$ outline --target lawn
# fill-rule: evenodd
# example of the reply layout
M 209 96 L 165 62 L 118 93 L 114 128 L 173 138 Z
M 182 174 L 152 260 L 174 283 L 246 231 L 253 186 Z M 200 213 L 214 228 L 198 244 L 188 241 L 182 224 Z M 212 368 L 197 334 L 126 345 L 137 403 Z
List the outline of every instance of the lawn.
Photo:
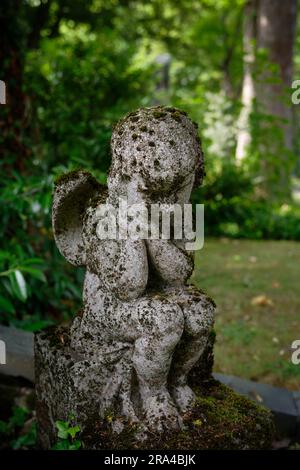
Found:
M 216 328 L 217 338 L 215 350 L 215 372 L 230 374 L 295 390 L 300 389 L 300 365 L 293 365 L 291 361 L 291 343 L 296 339 L 300 339 L 300 242 L 282 241 L 260 241 L 217 239 L 207 239 L 202 250 L 196 252 L 196 266 L 192 280 L 197 286 L 205 290 L 217 302 Z

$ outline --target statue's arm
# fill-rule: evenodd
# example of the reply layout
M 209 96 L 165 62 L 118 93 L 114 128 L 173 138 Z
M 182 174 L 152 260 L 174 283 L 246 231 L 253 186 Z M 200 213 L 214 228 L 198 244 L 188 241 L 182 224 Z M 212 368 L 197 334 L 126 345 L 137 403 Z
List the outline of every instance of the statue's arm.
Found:
M 170 240 L 150 240 L 152 239 L 146 241 L 148 253 L 152 264 L 162 279 L 163 279 L 170 284 L 182 284 L 191 276 L 194 265 L 192 257 L 183 250 L 178 247 Z
M 142 295 L 146 287 L 148 279 L 148 266 L 146 246 L 143 240 L 97 240 L 94 245 L 90 249 L 88 255 L 88 269 L 98 275 L 107 290 L 115 294 L 119 299 L 127 301 L 135 299 Z

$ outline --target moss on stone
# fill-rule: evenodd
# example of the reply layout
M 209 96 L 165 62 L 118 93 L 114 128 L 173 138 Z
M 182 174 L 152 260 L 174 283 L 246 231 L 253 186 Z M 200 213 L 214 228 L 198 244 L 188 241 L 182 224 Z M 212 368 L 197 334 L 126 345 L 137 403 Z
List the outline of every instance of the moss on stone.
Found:
M 91 186 L 97 189 L 101 186 L 93 176 L 92 174 L 87 171 L 80 168 L 62 174 L 57 177 L 54 181 L 54 183 L 55 187 L 56 187 L 67 184 L 68 182 L 73 181 L 77 179 L 81 176 L 87 177 L 86 178 L 87 182 L 91 184 Z
M 152 434 L 144 441 L 136 440 L 137 425 L 126 422 L 125 418 L 118 416 L 118 411 L 114 409 L 107 410 L 104 420 L 99 419 L 95 409 L 89 410 L 89 415 L 80 438 L 85 449 L 155 449 L 159 450 L 178 449 L 186 450 L 193 449 L 269 449 L 274 436 L 274 425 L 272 415 L 268 410 L 234 391 L 217 381 L 211 376 L 213 351 L 215 333 L 212 329 L 210 334 L 207 348 L 203 355 L 205 363 L 210 363 L 204 374 L 199 374 L 199 369 L 196 369 L 197 378 L 189 381 L 196 395 L 196 402 L 194 408 L 183 415 L 185 429 L 179 432 L 171 432 L 166 430 L 163 434 Z M 37 334 L 41 338 L 37 344 L 48 342 L 53 353 L 63 355 L 66 359 L 70 353 L 70 340 L 68 328 L 52 326 Z M 43 429 L 51 435 L 51 427 L 48 421 L 49 409 L 39 414 L 39 426 L 43 425 Z M 63 394 L 68 388 L 68 374 L 63 374 L 60 369 L 60 388 Z M 37 357 L 36 371 L 45 367 L 45 356 L 39 353 Z M 112 431 L 114 422 L 123 425 L 123 431 L 118 434 Z M 51 365 L 48 358 L 47 364 L 55 369 L 52 373 L 56 376 L 56 362 L 51 355 Z M 68 362 L 65 372 L 73 364 Z M 65 419 L 64 416 L 57 416 L 56 419 Z M 76 413 L 80 412 L 78 404 Z
M 162 118 L 166 116 L 166 113 L 164 111 L 158 110 L 154 110 L 153 113 L 154 118 L 158 119 Z
M 270 449 L 274 433 L 273 419 L 269 411 L 250 400 L 236 393 L 229 388 L 212 378 L 196 390 L 197 397 L 195 407 L 183 416 L 185 429 L 177 433 L 167 431 L 160 435 L 153 435 L 143 442 L 137 441 L 135 437 L 137 426 L 124 423 L 124 429 L 119 435 L 111 431 L 111 422 L 102 423 L 98 421 L 93 423 L 93 434 L 88 430 L 82 435 L 82 439 L 85 444 L 86 448 L 109 449 L 157 449 L 161 450 L 176 449 L 186 450 L 193 449 L 230 449 L 234 450 L 245 449 Z
M 181 122 L 181 113 L 178 111 L 176 111 L 171 114 L 172 119 L 173 119 L 178 122 Z

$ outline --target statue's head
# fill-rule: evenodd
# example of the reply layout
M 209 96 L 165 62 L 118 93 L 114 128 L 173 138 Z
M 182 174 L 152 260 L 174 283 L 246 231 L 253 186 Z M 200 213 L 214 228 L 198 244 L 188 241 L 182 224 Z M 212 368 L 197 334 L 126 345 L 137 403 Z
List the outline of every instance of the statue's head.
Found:
M 109 190 L 120 192 L 126 195 L 126 186 L 133 180 L 138 180 L 144 191 L 158 192 L 164 194 L 174 191 L 189 180 L 193 183 L 196 177 L 197 183 L 202 181 L 204 169 L 203 156 L 197 130 L 197 125 L 190 120 L 185 113 L 175 108 L 165 107 L 152 107 L 150 108 L 143 108 L 131 113 L 117 123 L 114 129 L 111 142 L 112 162 L 108 184 Z
M 118 123 L 114 129 L 111 142 L 112 152 L 112 162 L 108 182 L 108 194 L 111 202 L 122 196 L 128 197 L 129 203 L 137 197 L 150 195 L 149 200 L 161 198 L 165 201 L 175 196 L 183 189 L 183 202 L 188 202 L 191 189 L 195 181 L 201 182 L 204 173 L 203 156 L 197 131 L 197 126 L 182 112 L 174 108 L 163 107 L 144 108 L 130 114 Z M 106 202 L 107 194 L 106 188 L 100 185 L 90 173 L 81 170 L 62 175 L 56 182 L 53 204 L 53 230 L 57 245 L 63 255 L 72 263 L 76 265 L 85 265 L 89 263 L 89 253 L 93 253 L 90 246 L 97 245 L 95 208 Z

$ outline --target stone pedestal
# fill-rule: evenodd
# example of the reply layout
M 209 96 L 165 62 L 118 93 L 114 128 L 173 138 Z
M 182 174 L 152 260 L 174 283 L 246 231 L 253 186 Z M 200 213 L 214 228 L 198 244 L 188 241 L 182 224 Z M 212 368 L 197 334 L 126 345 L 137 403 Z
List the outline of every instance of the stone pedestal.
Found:
M 199 362 L 189 374 L 189 384 L 196 394 L 196 402 L 194 407 L 183 415 L 184 428 L 179 432 L 166 432 L 162 435 L 150 433 L 140 440 L 138 426 L 118 415 L 118 407 L 108 410 L 103 418 L 99 418 L 100 398 L 106 383 L 97 383 L 97 367 L 87 361 L 82 362 L 80 356 L 70 348 L 69 329 L 61 327 L 55 328 L 51 327 L 35 336 L 35 363 L 38 433 L 38 443 L 41 448 L 49 450 L 57 441 L 57 430 L 54 422 L 58 420 L 70 421 L 81 428 L 80 439 L 84 449 L 183 449 L 270 449 L 274 431 L 273 419 L 270 412 L 215 380 L 212 376 L 214 334 L 211 333 L 208 345 Z M 114 374 L 113 365 L 108 373 Z

